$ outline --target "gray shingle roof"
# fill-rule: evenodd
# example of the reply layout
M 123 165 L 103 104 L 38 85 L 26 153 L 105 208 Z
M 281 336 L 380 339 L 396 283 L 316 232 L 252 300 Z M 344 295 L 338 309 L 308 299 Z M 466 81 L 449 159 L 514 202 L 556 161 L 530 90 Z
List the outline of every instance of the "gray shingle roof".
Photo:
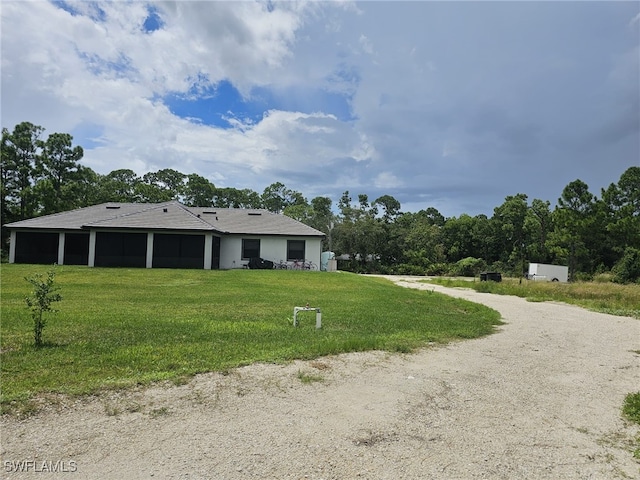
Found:
M 13 229 L 53 229 L 57 230 L 108 229 L 172 230 L 177 231 L 211 231 L 215 233 L 227 234 L 310 236 L 325 236 L 321 232 L 291 218 L 283 215 L 275 214 L 263 209 L 245 209 L 188 207 L 173 201 L 156 204 L 108 203 L 11 223 L 4 226 Z

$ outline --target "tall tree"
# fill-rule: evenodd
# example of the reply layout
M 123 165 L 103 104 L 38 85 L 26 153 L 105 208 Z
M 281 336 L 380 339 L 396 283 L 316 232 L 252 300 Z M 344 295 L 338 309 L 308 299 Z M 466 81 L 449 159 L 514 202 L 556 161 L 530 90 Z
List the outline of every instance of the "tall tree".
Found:
M 527 239 L 526 250 L 527 256 L 529 261 L 537 263 L 548 263 L 551 259 L 547 244 L 548 235 L 553 229 L 552 214 L 550 208 L 550 202 L 534 198 L 527 212 L 524 228 L 525 230 L 525 238 Z
M 551 248 L 557 259 L 568 263 L 570 273 L 572 277 L 579 271 L 589 272 L 593 271 L 593 260 L 590 256 L 589 248 L 590 240 L 594 233 L 592 229 L 595 202 L 595 198 L 590 192 L 587 184 L 579 179 L 569 183 L 564 189 L 561 196 L 558 200 L 558 205 L 553 213 L 554 231 L 550 239 Z
M 445 224 L 445 218 L 436 208 L 432 207 L 428 207 L 427 209 L 419 211 L 418 213 L 425 217 L 430 225 L 435 225 L 440 227 Z
M 427 209 L 414 213 L 403 213 L 395 220 L 389 240 L 394 246 L 393 250 L 396 256 L 396 262 L 402 264 L 408 264 L 420 267 L 426 271 L 433 271 L 433 266 L 445 262 L 445 249 L 442 242 L 441 227 L 435 224 L 432 210 Z
M 341 213 L 339 217 L 340 223 L 335 227 L 333 236 L 336 249 L 341 253 L 349 254 L 353 268 L 362 271 L 368 271 L 375 267 L 382 254 L 385 235 L 380 219 L 376 218 L 378 213 L 377 207 L 369 205 L 367 194 L 358 194 L 359 207 L 352 206 L 348 190 L 342 196 L 338 205 Z
M 473 234 L 475 222 L 474 218 L 467 214 L 463 214 L 458 217 L 451 217 L 446 220 L 441 232 L 446 248 L 446 254 L 448 262 L 456 262 L 464 258 L 477 256 Z
M 55 213 L 73 208 L 78 204 L 75 194 L 73 183 L 79 179 L 80 161 L 84 154 L 82 147 L 78 146 L 73 147 L 73 138 L 70 134 L 60 133 L 52 133 L 42 145 L 42 153 L 36 157 L 36 167 L 33 173 L 36 179 L 35 187 L 41 208 L 40 214 Z
M 138 185 L 141 181 L 140 177 L 132 170 L 128 169 L 120 169 L 109 172 L 109 174 L 99 177 L 98 181 L 99 187 L 99 197 L 101 202 L 118 202 L 135 203 L 141 200 L 138 194 Z
M 518 265 L 524 260 L 525 248 L 530 241 L 525 236 L 525 222 L 528 210 L 527 195 L 519 193 L 513 196 L 507 196 L 503 204 L 495 208 L 493 217 L 491 219 L 494 225 L 494 240 L 499 246 L 502 256 L 501 261 L 506 262 L 515 270 Z
M 623 254 L 627 247 L 640 248 L 640 167 L 630 167 L 621 176 L 617 184 L 611 184 L 607 189 L 603 189 L 601 202 L 606 216 L 606 229 L 608 234 L 608 242 L 613 250 L 619 255 Z
M 71 191 L 64 193 L 64 196 L 71 199 L 73 203 L 68 208 L 79 208 L 94 205 L 102 202 L 100 195 L 100 185 L 99 180 L 100 176 L 90 168 L 80 165 L 75 173 L 73 182 L 69 185 L 65 185 L 63 189 L 67 188 Z
M 250 189 L 238 189 L 230 187 L 226 187 L 224 188 L 215 188 L 213 198 L 213 206 L 220 208 L 263 208 L 261 196 L 258 193 Z
M 183 194 L 184 186 L 186 175 L 173 169 L 163 169 L 156 172 L 150 172 L 144 175 L 141 182 L 137 186 L 140 197 L 143 202 L 155 203 L 173 200 L 180 200 Z
M 216 190 L 214 184 L 205 178 L 197 174 L 189 174 L 183 191 L 183 201 L 187 206 L 202 207 L 208 207 L 213 205 L 213 198 Z
M 262 195 L 262 202 L 265 208 L 274 213 L 282 213 L 286 207 L 294 205 L 304 205 L 308 202 L 304 198 L 301 193 L 287 188 L 285 185 L 280 182 L 276 182 L 266 187 Z
M 382 207 L 383 211 L 383 220 L 387 223 L 391 223 L 397 218 L 400 213 L 401 203 L 396 199 L 392 196 L 388 195 L 384 195 L 375 199 L 372 205 Z
M 4 217 L 3 222 L 7 221 L 25 219 L 34 216 L 37 207 L 33 190 L 33 180 L 36 164 L 36 160 L 42 148 L 43 143 L 40 136 L 45 129 L 29 122 L 22 122 L 14 127 L 13 133 L 3 128 L 2 135 L 1 176 L 3 183 L 2 189 L 3 199 L 3 213 L 8 213 L 7 217 Z

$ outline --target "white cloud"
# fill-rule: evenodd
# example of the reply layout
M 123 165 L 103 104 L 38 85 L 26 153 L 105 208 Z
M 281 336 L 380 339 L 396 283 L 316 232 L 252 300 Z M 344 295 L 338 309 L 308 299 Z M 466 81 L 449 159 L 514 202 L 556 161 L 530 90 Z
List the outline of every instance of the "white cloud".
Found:
M 568 181 L 590 177 L 607 185 L 638 157 L 638 71 L 638 39 L 628 31 L 640 23 L 636 4 L 625 2 L 364 2 L 360 4 L 349 2 L 71 2 L 75 15 L 48 1 L 2 2 L 2 110 L 3 128 L 26 120 L 44 126 L 47 132 L 71 132 L 92 125 L 91 146 L 85 148 L 85 163 L 103 174 L 117 168 L 131 168 L 140 174 L 163 167 L 198 173 L 222 185 L 261 190 L 274 180 L 291 181 L 294 189 L 304 185 L 323 193 L 340 189 L 355 193 L 406 195 L 402 203 L 448 205 L 480 183 L 496 196 L 545 184 L 546 192 L 529 192 L 531 197 L 554 199 Z M 195 97 L 225 78 L 247 98 L 264 89 L 283 102 L 264 105 L 262 118 L 230 105 L 216 115 L 225 115 L 231 127 L 225 129 L 177 117 L 162 100 L 169 93 Z M 162 20 L 162 28 L 145 33 L 143 25 L 151 5 Z M 536 181 L 519 172 L 528 171 L 533 164 L 542 172 L 554 170 L 568 173 Z M 585 154 L 584 138 L 593 139 Z M 466 205 L 481 205 L 467 198 Z
M 377 175 L 374 181 L 374 185 L 378 188 L 383 189 L 393 189 L 402 186 L 403 182 L 391 172 L 382 172 Z
M 374 53 L 372 41 L 366 36 L 367 35 L 361 34 L 358 41 L 363 51 L 368 54 L 371 55 Z

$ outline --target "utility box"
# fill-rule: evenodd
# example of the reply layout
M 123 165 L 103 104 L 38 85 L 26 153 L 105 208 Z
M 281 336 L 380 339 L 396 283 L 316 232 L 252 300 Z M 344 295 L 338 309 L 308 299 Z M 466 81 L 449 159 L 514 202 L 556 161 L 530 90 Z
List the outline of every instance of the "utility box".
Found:
M 527 278 L 536 281 L 549 281 L 567 283 L 568 281 L 568 266 L 555 265 L 536 263 L 529 263 L 529 269 Z
M 335 253 L 330 251 L 326 251 L 321 253 L 321 259 L 320 270 L 323 271 L 333 271 L 329 269 L 329 264 L 331 260 L 335 260 Z

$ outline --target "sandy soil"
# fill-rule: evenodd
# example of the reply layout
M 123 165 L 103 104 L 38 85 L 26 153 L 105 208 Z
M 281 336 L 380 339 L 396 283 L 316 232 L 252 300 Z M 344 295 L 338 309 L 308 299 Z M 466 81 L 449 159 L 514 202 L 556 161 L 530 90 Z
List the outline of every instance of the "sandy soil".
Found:
M 203 374 L 182 386 L 161 386 L 125 393 L 114 393 L 71 403 L 64 400 L 37 415 L 23 420 L 2 418 L 2 478 L 129 479 L 591 479 L 640 478 L 640 464 L 629 451 L 640 429 L 621 420 L 620 409 L 626 393 L 640 390 L 640 320 L 594 313 L 572 306 L 553 303 L 529 303 L 521 299 L 416 283 L 413 278 L 394 278 L 395 282 L 411 288 L 428 288 L 490 306 L 501 313 L 505 322 L 494 336 L 430 348 L 409 356 L 376 352 L 343 355 L 284 365 L 255 365 L 222 374 Z M 331 318 L 323 318 L 324 328 L 330 328 Z

